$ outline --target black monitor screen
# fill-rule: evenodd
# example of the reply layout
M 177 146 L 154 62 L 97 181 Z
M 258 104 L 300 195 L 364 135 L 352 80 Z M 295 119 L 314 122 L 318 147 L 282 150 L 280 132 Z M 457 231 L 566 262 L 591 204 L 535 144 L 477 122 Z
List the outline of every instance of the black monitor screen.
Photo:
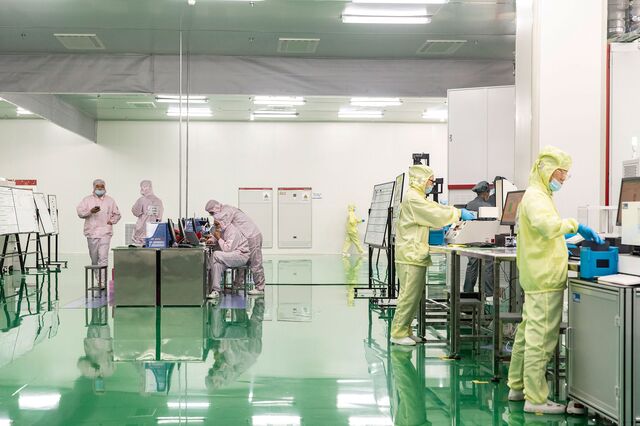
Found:
M 514 191 L 508 193 L 505 201 L 501 219 L 501 225 L 515 226 L 516 222 L 517 212 L 518 207 L 524 195 L 525 191 Z
M 172 220 L 168 218 L 167 223 L 167 225 L 169 233 L 170 240 L 168 246 L 171 247 L 174 243 L 178 243 L 177 242 L 175 231 L 175 228 Z
M 632 178 L 623 178 L 621 184 L 619 200 L 617 215 L 616 225 L 621 227 L 621 207 L 623 202 L 629 202 L 640 201 L 640 177 L 636 177 Z

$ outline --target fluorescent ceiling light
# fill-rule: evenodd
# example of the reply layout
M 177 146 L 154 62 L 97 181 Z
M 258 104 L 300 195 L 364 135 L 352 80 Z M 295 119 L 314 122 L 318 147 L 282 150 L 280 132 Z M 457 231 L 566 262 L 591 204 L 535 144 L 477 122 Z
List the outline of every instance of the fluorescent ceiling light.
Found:
M 431 22 L 431 18 L 426 16 L 422 17 L 387 17 L 379 16 L 381 17 L 368 16 L 342 15 L 342 23 L 365 24 L 397 24 L 406 25 L 427 24 Z
M 402 101 L 398 98 L 371 97 L 352 97 L 350 103 L 352 106 L 371 107 L 377 107 L 398 106 L 402 105 Z
M 167 401 L 167 407 L 171 409 L 196 409 L 200 408 L 203 409 L 207 409 L 211 406 L 209 402 L 181 401 Z
M 34 113 L 28 110 L 21 107 L 17 107 L 16 111 L 17 115 L 35 115 Z
M 383 118 L 384 114 L 383 110 L 361 110 L 355 109 L 341 108 L 338 114 L 338 118 L 363 118 L 374 119 Z
M 257 415 L 252 417 L 252 425 L 255 426 L 299 426 L 301 423 L 301 417 L 292 415 Z
M 336 407 L 340 409 L 349 408 L 355 408 L 360 407 L 364 405 L 376 405 L 375 395 L 368 393 L 366 394 L 338 394 L 337 397 Z
M 50 410 L 55 409 L 58 407 L 61 397 L 61 393 L 51 393 L 35 394 L 19 393 L 19 408 L 22 410 Z
M 183 107 L 181 112 L 179 107 L 170 107 L 167 111 L 167 116 L 172 117 L 180 117 L 181 113 L 183 117 L 212 117 L 213 115 L 212 111 L 208 108 L 189 108 Z
M 393 4 L 445 4 L 449 3 L 449 0 L 350 0 L 355 4 L 388 4 L 386 5 Z
M 305 104 L 306 102 L 303 97 L 293 96 L 255 96 L 253 102 L 256 105 L 282 106 L 300 106 Z
M 432 110 L 427 110 L 423 112 L 422 117 L 423 119 L 432 120 L 438 120 L 442 122 L 443 122 L 448 119 L 448 111 L 444 109 L 430 109 Z
M 342 23 L 361 23 L 384 24 L 425 24 L 431 22 L 431 17 L 427 12 L 427 7 L 408 4 L 356 4 L 350 3 L 345 8 L 342 15 Z
M 259 110 L 252 112 L 250 119 L 253 120 L 257 118 L 296 118 L 299 114 L 294 110 Z
M 176 417 L 157 417 L 157 424 L 178 424 L 199 423 L 204 423 L 205 418 L 200 416 L 196 417 L 190 416 L 180 416 Z
M 208 102 L 207 96 L 198 96 L 194 95 L 188 96 L 183 96 L 181 101 L 179 95 L 157 95 L 155 98 L 156 101 L 160 103 L 179 103 L 200 104 L 204 104 Z
M 349 426 L 393 426 L 393 422 L 390 417 L 380 416 L 350 416 L 349 419 Z

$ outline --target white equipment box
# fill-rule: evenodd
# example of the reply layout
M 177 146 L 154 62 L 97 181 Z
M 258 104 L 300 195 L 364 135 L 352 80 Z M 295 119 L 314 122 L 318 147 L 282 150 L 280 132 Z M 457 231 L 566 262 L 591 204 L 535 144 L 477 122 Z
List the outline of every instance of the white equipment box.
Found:
M 492 243 L 496 235 L 508 229 L 508 227 L 501 228 L 499 221 L 495 220 L 486 221 L 480 220 L 473 221 L 461 221 L 451 226 L 446 235 L 446 243 L 451 244 L 490 243 Z
M 308 187 L 302 188 L 278 188 L 278 248 L 312 248 L 312 189 Z
M 238 208 L 251 218 L 260 230 L 263 237 L 263 248 L 273 248 L 273 188 L 238 188 Z

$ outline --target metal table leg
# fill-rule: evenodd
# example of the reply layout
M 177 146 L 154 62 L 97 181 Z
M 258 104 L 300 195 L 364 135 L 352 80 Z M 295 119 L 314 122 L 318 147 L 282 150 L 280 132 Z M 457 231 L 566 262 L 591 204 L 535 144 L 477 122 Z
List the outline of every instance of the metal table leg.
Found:
M 493 279 L 493 377 L 492 381 L 496 382 L 500 381 L 501 344 L 501 336 L 502 332 L 500 324 L 500 270 L 501 262 L 497 258 L 494 262 Z
M 450 348 L 449 359 L 460 359 L 459 353 L 460 311 L 459 307 L 460 297 L 460 259 L 456 251 L 451 251 L 451 277 L 450 300 L 450 310 L 449 333 Z

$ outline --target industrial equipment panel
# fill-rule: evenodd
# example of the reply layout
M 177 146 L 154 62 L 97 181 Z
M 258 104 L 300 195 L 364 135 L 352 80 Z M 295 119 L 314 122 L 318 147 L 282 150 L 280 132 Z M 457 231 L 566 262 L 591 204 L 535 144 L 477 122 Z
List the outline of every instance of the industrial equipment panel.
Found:
M 263 238 L 263 248 L 273 248 L 273 188 L 239 188 L 238 193 L 238 206 L 246 215 L 250 217 L 261 231 Z

